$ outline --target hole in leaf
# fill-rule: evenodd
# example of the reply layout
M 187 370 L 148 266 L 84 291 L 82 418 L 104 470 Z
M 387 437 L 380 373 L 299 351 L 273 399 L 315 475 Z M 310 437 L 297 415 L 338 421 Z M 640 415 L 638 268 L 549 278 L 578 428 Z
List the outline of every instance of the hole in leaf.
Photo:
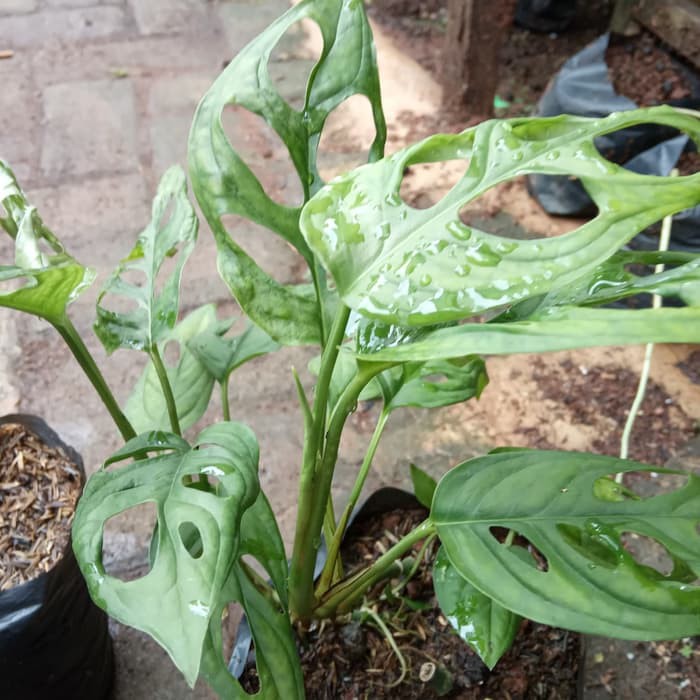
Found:
M 624 473 L 623 482 L 623 487 L 628 493 L 625 498 L 649 499 L 654 497 L 672 493 L 684 487 L 688 482 L 688 476 L 684 474 L 657 472 L 653 477 L 651 472 L 645 471 L 633 471 Z M 643 417 L 644 406 L 640 416 Z M 594 489 L 594 494 L 597 495 Z
M 9 294 L 13 293 L 27 286 L 32 282 L 31 278 L 24 276 L 20 276 L 14 277 L 4 280 L 0 280 L 0 295 Z
M 291 244 L 271 231 L 242 217 L 230 215 L 222 216 L 222 222 L 233 238 L 257 263 L 266 273 L 281 283 L 286 284 L 296 284 L 310 282 L 308 267 L 304 259 Z
M 151 570 L 151 564 L 157 553 L 157 541 L 151 536 L 157 528 L 157 505 L 152 502 L 146 502 L 127 509 L 109 518 L 103 525 L 102 559 L 105 570 L 109 575 L 124 581 L 132 580 L 146 575 Z
M 442 161 L 418 163 L 410 165 L 405 169 L 399 192 L 401 199 L 408 205 L 415 209 L 427 209 L 438 203 L 457 183 L 468 169 L 469 162 L 462 159 Z
M 303 192 L 300 181 L 285 145 L 279 136 L 263 118 L 238 105 L 228 105 L 223 111 L 221 117 L 223 129 L 232 147 L 259 181 L 266 194 L 274 201 L 287 206 L 299 206 L 303 200 Z
M 221 650 L 224 663 L 228 665 L 231 659 L 242 615 L 242 609 L 238 603 L 232 602 L 224 606 L 221 616 L 221 625 L 222 645 Z
M 172 219 L 173 214 L 175 209 L 175 201 L 173 197 L 171 197 L 168 202 L 164 211 L 163 212 L 157 225 L 157 230 L 163 230 L 168 226 Z
M 181 349 L 180 344 L 176 341 L 168 341 L 165 346 L 163 352 L 163 360 L 167 367 L 176 368 L 180 361 L 181 355 Z
M 639 564 L 652 570 L 662 576 L 668 577 L 674 571 L 674 564 L 673 560 L 665 546 L 653 538 L 633 532 L 626 532 L 621 535 L 621 540 L 625 549 L 634 559 Z
M 371 102 L 363 95 L 355 94 L 344 101 L 329 114 L 323 128 L 318 148 L 317 165 L 321 177 L 327 181 L 358 166 L 367 162 L 370 148 L 376 136 L 372 114 Z
M 189 555 L 194 559 L 199 559 L 202 555 L 204 546 L 200 530 L 195 524 L 190 521 L 181 522 L 178 528 L 178 532 L 182 543 Z
M 178 264 L 178 247 L 174 247 L 164 258 L 161 262 L 156 273 L 154 288 L 155 295 L 157 296 L 161 295 L 166 284 L 176 269 Z
M 523 562 L 543 572 L 548 571 L 548 563 L 547 559 L 526 537 L 514 530 L 497 526 L 491 526 L 489 529 L 491 535 L 501 544 L 506 547 Z
M 306 91 L 310 75 L 314 67 L 319 60 L 323 49 L 323 40 L 320 28 L 317 23 L 309 19 L 305 19 L 291 25 L 280 39 L 271 53 L 268 65 L 268 73 L 275 88 L 281 97 L 295 110 L 300 111 L 304 108 Z

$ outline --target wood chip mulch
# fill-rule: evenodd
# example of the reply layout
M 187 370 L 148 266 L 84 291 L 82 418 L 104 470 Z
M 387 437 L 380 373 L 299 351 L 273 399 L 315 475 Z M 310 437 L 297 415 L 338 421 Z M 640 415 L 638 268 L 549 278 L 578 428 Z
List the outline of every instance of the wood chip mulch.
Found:
M 0 591 L 4 591 L 30 580 L 51 569 L 61 557 L 69 539 L 71 524 L 81 487 L 81 476 L 77 467 L 60 448 L 47 447 L 35 435 L 19 424 L 0 425 Z

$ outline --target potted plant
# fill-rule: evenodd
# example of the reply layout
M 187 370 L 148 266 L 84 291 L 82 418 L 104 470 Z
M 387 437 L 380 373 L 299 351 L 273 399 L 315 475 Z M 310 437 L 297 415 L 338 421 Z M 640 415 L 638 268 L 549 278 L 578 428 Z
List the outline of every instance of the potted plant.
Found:
M 253 325 L 234 338 L 209 304 L 178 321 L 180 276 L 196 239 L 197 219 L 187 196 L 185 175 L 177 167 L 165 173 L 154 202 L 152 221 L 106 283 L 98 301 L 96 331 L 108 351 L 125 348 L 144 350 L 152 361 L 138 385 L 129 419 L 117 407 L 78 336 L 66 323 L 65 309 L 89 278 L 34 215 L 4 167 L 3 223 L 16 240 L 16 263 L 9 274 L 29 282 L 0 301 L 52 320 L 101 394 L 126 442 L 88 482 L 73 527 L 73 547 L 94 600 L 115 618 L 149 633 L 165 648 L 191 685 L 202 675 L 222 698 L 246 697 L 223 658 L 221 619 L 229 602 L 242 604 L 254 639 L 261 696 L 299 699 L 305 692 L 295 639 L 317 622 L 349 616 L 391 576 L 410 576 L 422 542 L 439 542 L 433 577 L 436 596 L 450 625 L 493 667 L 510 644 L 521 617 L 578 631 L 634 639 L 674 638 L 700 633 L 700 591 L 693 584 L 700 570 L 698 479 L 692 474 L 678 491 L 644 500 L 611 478 L 614 474 L 659 468 L 593 454 L 502 448 L 450 468 L 435 487 L 415 472 L 430 513 L 376 559 L 348 572 L 338 553 L 390 412 L 407 405 L 437 407 L 479 396 L 487 381 L 483 355 L 653 342 L 697 342 L 700 338 L 699 259 L 695 254 L 626 252 L 623 245 L 648 224 L 700 203 L 700 174 L 675 179 L 637 175 L 605 160 L 593 145 L 596 137 L 647 121 L 674 127 L 700 140 L 698 115 L 667 108 L 636 110 L 597 119 L 567 117 L 490 120 L 458 134 L 439 134 L 383 158 L 385 130 L 373 44 L 362 4 L 356 0 L 302 0 L 240 51 L 205 95 L 195 114 L 189 142 L 190 179 L 196 199 L 218 243 L 218 271 Z M 186 439 L 182 434 L 203 415 L 215 382 L 221 386 L 226 419 L 230 373 L 243 362 L 282 345 L 317 345 L 316 382 L 312 394 L 294 377 L 305 425 L 294 547 L 288 561 L 274 514 L 258 480 L 258 442 L 246 425 L 225 419 Z M 466 226 L 459 220 L 459 208 L 497 184 L 531 172 L 578 177 L 600 210 L 596 217 L 562 238 L 536 240 L 506 240 Z M 220 116 L 231 103 L 262 116 L 285 143 L 303 186 L 304 206 L 287 208 L 273 201 L 226 137 Z M 316 167 L 317 146 L 327 115 L 354 93 L 369 98 L 376 132 L 367 164 L 324 185 Z M 102 531 L 108 518 L 145 502 L 156 503 L 150 573 L 127 583 L 109 576 L 102 563 Z M 319 25 L 325 47 L 308 80 L 304 108 L 295 111 L 278 94 L 266 70 L 269 56 L 287 29 L 304 18 Z M 308 265 L 309 284 L 282 286 L 241 249 L 222 217 L 241 215 L 271 230 L 297 249 Z M 330 493 L 344 424 L 360 400 L 370 395 L 382 400 L 380 417 L 346 508 L 337 517 Z M 465 159 L 465 175 L 441 201 L 425 211 L 410 208 L 398 194 L 405 170 L 414 163 Z M 627 531 L 649 536 L 666 548 L 675 566 L 667 576 L 637 562 L 621 544 Z M 610 302 L 641 292 L 682 297 L 683 308 L 624 310 L 605 308 Z M 626 270 L 633 263 L 673 265 L 667 271 L 640 278 Z M 176 369 L 163 365 L 164 344 L 177 339 L 183 351 Z M 323 539 L 329 552 L 320 575 L 313 573 Z M 264 568 L 264 575 L 249 564 L 250 556 Z

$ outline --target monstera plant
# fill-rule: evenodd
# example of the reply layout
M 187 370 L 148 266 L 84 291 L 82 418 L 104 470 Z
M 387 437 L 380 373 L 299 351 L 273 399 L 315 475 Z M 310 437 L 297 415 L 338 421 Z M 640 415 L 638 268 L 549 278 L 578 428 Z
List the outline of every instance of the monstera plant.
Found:
M 372 563 L 348 573 L 341 563 L 340 544 L 390 413 L 405 406 L 440 407 L 478 397 L 488 382 L 483 355 L 542 352 L 597 345 L 700 341 L 700 256 L 690 253 L 629 251 L 624 246 L 643 228 L 700 202 L 700 174 L 673 178 L 638 175 L 606 160 L 595 147 L 596 137 L 645 122 L 676 128 L 700 142 L 700 119 L 694 114 L 659 106 L 592 119 L 567 116 L 486 121 L 459 134 L 438 134 L 384 158 L 385 127 L 371 30 L 359 0 L 302 0 L 239 52 L 204 96 L 195 114 L 189 142 L 190 182 L 218 247 L 218 271 L 252 324 L 235 337 L 209 304 L 180 319 L 179 291 L 182 269 L 197 239 L 197 220 L 181 169 L 166 172 L 154 201 L 152 221 L 106 283 L 98 300 L 95 330 L 109 352 L 122 348 L 145 351 L 151 361 L 122 411 L 68 317 L 67 308 L 94 276 L 67 254 L 26 200 L 7 165 L 0 168 L 1 225 L 15 241 L 15 261 L 0 267 L 1 304 L 46 318 L 59 331 L 97 389 L 126 442 L 88 482 L 74 521 L 73 547 L 94 600 L 115 618 L 150 634 L 165 648 L 191 685 L 202 675 L 224 699 L 248 696 L 228 669 L 222 653 L 221 613 L 234 600 L 243 606 L 254 638 L 261 698 L 303 698 L 304 684 L 295 643 L 295 629 L 349 612 L 422 540 L 432 535 L 441 541 L 433 576 L 437 599 L 454 629 L 493 667 L 512 641 L 521 617 L 584 632 L 642 640 L 700 635 L 700 534 L 700 480 L 691 474 L 677 491 L 642 500 L 616 484 L 611 474 L 650 471 L 652 466 L 592 454 L 503 448 L 449 468 L 434 490 L 422 475 L 430 500 L 429 517 Z M 286 553 L 274 514 L 259 483 L 257 439 L 247 426 L 228 420 L 228 377 L 244 361 L 289 345 L 316 345 L 315 384 L 311 392 L 293 374 L 303 417 L 303 448 L 293 549 Z M 566 235 L 551 239 L 512 240 L 485 233 L 460 221 L 460 208 L 500 183 L 530 173 L 578 177 L 598 207 L 599 215 Z M 229 104 L 261 116 L 282 139 L 301 183 L 304 205 L 291 207 L 274 202 L 229 139 L 221 115 Z M 367 164 L 324 184 L 317 168 L 317 146 L 329 114 L 354 94 L 369 99 L 376 134 Z M 148 501 L 157 507 L 149 573 L 135 581 L 122 582 L 106 573 L 102 556 L 103 526 L 110 517 Z M 308 79 L 303 106 L 296 110 L 280 96 L 268 72 L 271 54 L 289 27 L 303 20 L 317 23 L 324 48 Z M 380 398 L 382 409 L 346 509 L 336 518 L 331 491 L 343 428 L 359 398 Z M 245 252 L 225 216 L 241 216 L 265 227 L 294 247 L 308 266 L 308 284 L 282 285 Z M 414 209 L 398 194 L 406 169 L 415 163 L 464 160 L 464 175 L 442 200 L 427 209 Z M 675 564 L 667 576 L 637 562 L 622 545 L 624 533 L 638 533 L 661 543 Z M 637 310 L 610 308 L 610 303 L 643 292 L 681 298 L 682 307 Z M 185 432 L 203 416 L 216 384 L 222 392 L 225 419 L 192 437 Z M 173 340 L 182 349 L 176 367 L 165 366 L 162 351 Z M 630 265 L 666 263 L 666 271 L 638 277 Z M 313 573 L 323 539 L 328 553 L 320 576 Z M 253 557 L 267 573 L 261 576 L 243 557 Z M 548 564 L 539 567 L 523 540 Z

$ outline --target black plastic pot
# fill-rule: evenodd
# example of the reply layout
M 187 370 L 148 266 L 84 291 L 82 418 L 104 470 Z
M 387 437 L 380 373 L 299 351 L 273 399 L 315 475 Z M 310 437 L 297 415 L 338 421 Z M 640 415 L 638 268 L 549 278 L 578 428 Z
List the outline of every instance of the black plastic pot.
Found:
M 69 542 L 59 562 L 49 572 L 0 594 L 0 698 L 8 700 L 102 700 L 108 697 L 112 686 L 114 670 L 112 643 L 108 633 L 106 614 L 94 605 L 89 595 Z M 85 475 L 81 457 L 69 447 L 39 418 L 26 415 L 8 415 L 0 419 L 0 424 L 17 423 L 24 425 L 48 446 L 62 448 L 79 469 L 83 483 Z

